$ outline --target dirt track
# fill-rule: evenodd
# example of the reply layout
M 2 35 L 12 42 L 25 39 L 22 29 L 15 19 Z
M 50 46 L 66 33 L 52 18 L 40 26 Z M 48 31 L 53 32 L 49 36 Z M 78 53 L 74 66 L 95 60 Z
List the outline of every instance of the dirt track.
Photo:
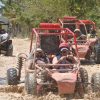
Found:
M 19 39 L 15 38 L 14 40 L 13 38 L 14 52 L 13 57 L 6 57 L 2 55 L 0 57 L 0 84 L 6 84 L 6 70 L 9 68 L 14 66 L 15 67 L 16 67 L 17 61 L 17 55 L 20 53 L 24 53 L 28 54 L 29 50 L 29 43 L 30 43 L 29 39 Z M 0 100 L 37 100 L 37 97 L 36 99 L 31 96 L 23 95 L 23 93 L 19 94 L 20 93 L 7 93 L 7 91 L 5 91 L 7 89 L 3 89 L 5 90 L 3 91 L 2 92 L 1 87 L 3 87 L 3 85 L 0 85 Z M 89 62 L 84 65 L 81 65 L 87 70 L 89 74 L 89 78 L 91 78 L 92 73 L 96 72 L 100 72 L 100 65 L 94 64 L 88 65 L 89 63 Z M 41 100 L 61 100 L 59 96 L 55 96 L 55 95 L 49 93 L 47 96 L 46 96 L 38 99 Z M 90 96 L 90 100 L 91 100 L 94 98 Z M 94 96 L 93 94 L 92 96 Z M 96 98 L 95 100 L 97 100 Z M 98 100 L 100 100 L 99 98 Z M 2 82 L 3 81 L 5 82 Z

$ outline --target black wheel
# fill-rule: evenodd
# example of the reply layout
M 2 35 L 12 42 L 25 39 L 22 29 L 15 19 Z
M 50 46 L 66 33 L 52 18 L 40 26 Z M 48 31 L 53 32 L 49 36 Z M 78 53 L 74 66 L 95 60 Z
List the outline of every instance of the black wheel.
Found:
M 82 85 L 80 76 L 78 76 L 77 81 L 76 88 L 76 92 L 79 94 L 80 98 L 84 98 L 84 93 L 83 86 Z
M 83 85 L 84 89 L 84 93 L 85 92 L 87 91 L 88 81 L 88 73 L 86 69 L 84 68 L 80 68 L 79 72 L 80 70 L 80 73 L 81 81 Z
M 83 98 L 85 93 L 87 92 L 88 80 L 88 75 L 87 71 L 83 68 L 80 68 L 79 71 L 79 73 L 77 81 L 78 81 L 76 85 L 76 90 L 81 98 Z
M 97 44 L 95 47 L 95 57 L 94 60 L 95 58 L 95 63 L 100 64 L 100 44 Z
M 13 46 L 14 45 L 10 44 L 7 49 L 5 56 L 12 56 L 13 54 Z
M 69 94 L 65 95 L 66 100 L 72 100 L 74 98 L 74 94 Z
M 17 85 L 18 84 L 17 71 L 15 68 L 11 68 L 7 70 L 7 79 L 8 85 Z
M 36 95 L 37 93 L 37 84 L 36 80 L 35 73 L 27 73 L 25 79 L 25 89 L 28 95 L 29 94 Z
M 100 73 L 94 73 L 92 76 L 91 80 L 92 86 L 91 84 L 93 92 L 100 92 Z
M 44 70 L 40 72 L 40 75 L 41 83 L 46 83 L 47 81 L 48 79 L 49 81 L 48 77 L 49 79 L 48 74 L 46 70 Z M 46 93 L 47 91 L 47 87 L 48 89 L 47 85 L 41 85 L 38 90 L 37 93 L 40 95 L 42 95 Z

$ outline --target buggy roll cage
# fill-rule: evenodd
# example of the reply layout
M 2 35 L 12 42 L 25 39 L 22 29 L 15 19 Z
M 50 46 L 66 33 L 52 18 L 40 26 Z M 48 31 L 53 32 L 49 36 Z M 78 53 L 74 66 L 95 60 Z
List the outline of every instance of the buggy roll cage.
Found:
M 77 51 L 77 41 L 75 36 L 73 32 L 67 28 L 66 29 L 64 28 L 33 28 L 31 36 L 31 40 L 30 49 L 30 53 L 32 51 L 32 47 L 33 37 L 34 33 L 36 37 L 36 46 L 34 47 L 37 47 L 37 44 L 39 36 L 42 35 L 46 36 L 51 35 L 57 35 L 70 34 L 73 36 L 74 40 L 74 44 L 76 48 Z M 58 32 L 48 32 L 51 30 L 55 30 Z M 41 32 L 44 31 L 46 32 Z
M 89 24 L 93 25 L 93 29 L 96 29 L 96 25 L 95 22 L 94 22 L 90 20 L 82 20 L 80 21 L 87 25 L 87 24 L 91 25 Z
M 32 30 L 31 39 L 30 48 L 30 52 L 31 52 L 35 52 L 37 47 L 38 40 L 39 36 L 43 36 L 56 35 L 70 34 L 73 36 L 74 40 L 74 44 L 76 49 L 75 48 L 76 52 L 76 55 L 78 59 L 80 65 L 79 55 L 78 57 L 77 41 L 76 38 L 73 32 L 67 28 L 49 28 L 51 27 L 47 28 L 48 27 L 44 28 L 33 28 Z M 34 34 L 36 38 L 35 42 L 34 51 L 32 51 L 33 38 Z M 33 62 L 33 64 L 35 67 L 35 59 Z M 55 66 L 57 65 L 51 64 L 48 66 L 53 66 L 51 65 Z M 36 54 L 34 53 L 34 58 L 36 57 Z M 64 66 L 62 64 L 59 65 Z M 51 32 L 49 31 L 54 30 Z M 67 65 L 66 63 L 65 66 Z M 53 31 L 54 31 L 54 32 L 53 33 Z M 55 31 L 56 31 L 56 32 L 55 33 Z M 47 64 L 46 63 L 46 65 L 47 65 Z M 44 64 L 44 66 L 45 66 L 45 65 Z
M 86 37 L 88 33 L 87 32 L 86 26 L 84 21 L 82 20 L 78 20 L 77 17 L 66 17 L 66 16 L 63 18 L 59 18 L 58 20 L 63 28 L 65 24 L 66 25 L 75 25 L 77 29 L 78 27 L 80 30 L 80 25 L 83 25 L 85 30 L 86 35 Z
M 86 31 L 88 30 L 87 25 L 91 25 L 90 28 L 92 27 L 95 31 L 96 29 L 96 25 L 93 21 L 89 20 L 80 20 L 76 18 L 78 17 L 73 16 L 75 17 L 68 16 L 64 16 L 66 17 L 60 18 L 58 20 L 63 28 L 64 23 L 65 24 L 70 24 L 68 25 L 75 24 L 77 28 L 79 28 L 78 25 L 84 25 L 85 30 L 86 34 L 86 36 L 88 32 Z

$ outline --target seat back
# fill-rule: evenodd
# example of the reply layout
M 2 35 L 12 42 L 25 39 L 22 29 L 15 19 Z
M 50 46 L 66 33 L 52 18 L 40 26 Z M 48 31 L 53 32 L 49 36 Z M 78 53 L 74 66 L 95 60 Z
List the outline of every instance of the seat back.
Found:
M 44 51 L 45 53 L 49 55 L 50 54 L 55 54 L 59 53 L 59 46 L 60 42 L 59 35 L 46 35 L 44 36 L 40 36 L 40 43 L 41 47 Z

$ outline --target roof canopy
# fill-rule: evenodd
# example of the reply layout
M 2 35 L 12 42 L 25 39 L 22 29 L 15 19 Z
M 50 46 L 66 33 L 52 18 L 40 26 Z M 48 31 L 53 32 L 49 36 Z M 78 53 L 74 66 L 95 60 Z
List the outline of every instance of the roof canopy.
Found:
M 1 16 L 0 17 L 0 24 L 7 25 L 9 24 L 9 22 L 8 18 Z

